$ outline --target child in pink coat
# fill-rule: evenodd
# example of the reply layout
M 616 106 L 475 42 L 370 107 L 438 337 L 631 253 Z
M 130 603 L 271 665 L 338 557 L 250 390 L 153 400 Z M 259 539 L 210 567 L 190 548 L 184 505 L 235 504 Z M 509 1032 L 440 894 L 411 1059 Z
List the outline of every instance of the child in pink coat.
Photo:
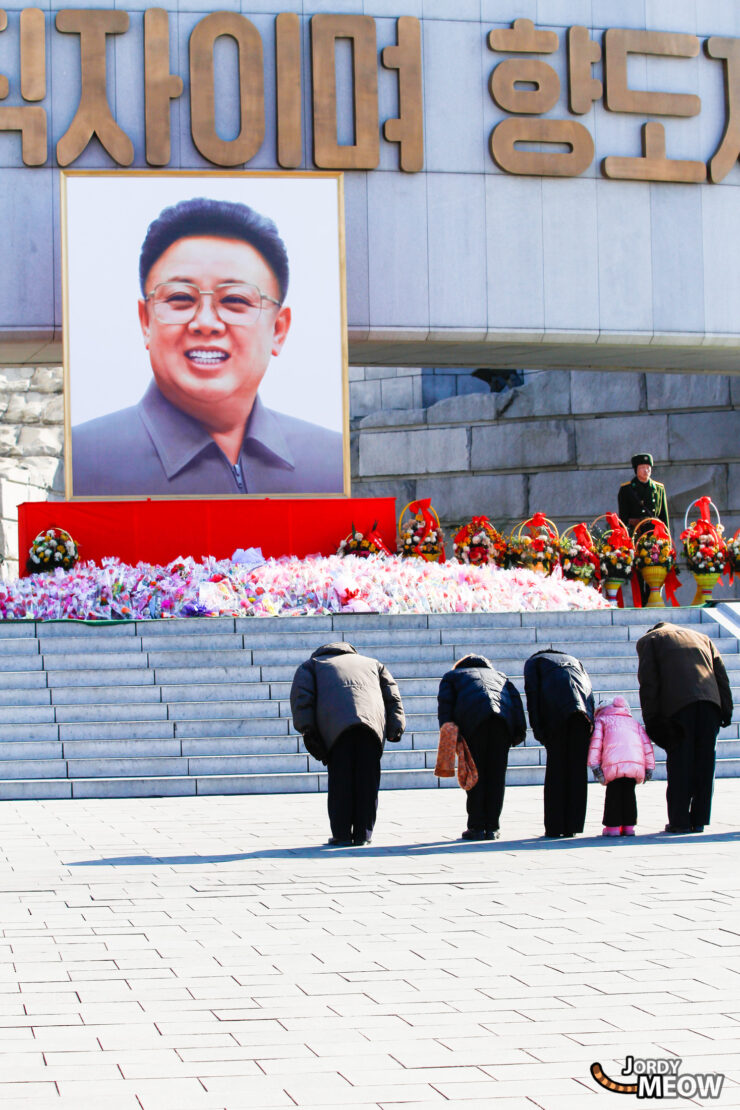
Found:
M 594 727 L 588 754 L 588 764 L 597 780 L 606 785 L 606 794 L 603 818 L 603 836 L 634 836 L 637 819 L 635 785 L 651 779 L 655 766 L 653 746 L 644 728 L 632 717 L 628 703 L 622 696 L 616 696 L 612 703 L 601 707 L 596 711 Z

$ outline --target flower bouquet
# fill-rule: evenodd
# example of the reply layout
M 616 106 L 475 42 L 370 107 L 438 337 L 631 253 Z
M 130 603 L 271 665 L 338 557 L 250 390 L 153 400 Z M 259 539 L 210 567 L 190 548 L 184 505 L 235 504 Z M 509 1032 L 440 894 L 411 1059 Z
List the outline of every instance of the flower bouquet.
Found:
M 670 589 L 671 600 L 675 602 L 674 594 L 677 583 L 675 572 L 676 558 L 676 550 L 667 529 L 663 523 L 656 518 L 647 518 L 638 524 L 634 532 L 635 552 L 635 565 L 651 591 L 646 607 L 665 607 L 660 591 L 665 583 Z M 667 580 L 670 574 L 671 578 L 670 584 Z
M 507 549 L 506 541 L 485 516 L 471 518 L 471 521 L 461 527 L 454 537 L 454 555 L 458 562 L 471 565 L 485 565 L 492 564 L 500 567 L 504 565 Z
M 711 600 L 713 589 L 729 564 L 728 555 L 728 545 L 723 537 L 723 528 L 721 524 L 718 511 L 709 497 L 705 496 L 690 504 L 685 517 L 685 529 L 680 536 L 689 569 L 694 576 L 697 584 L 697 590 L 692 605 L 705 605 Z M 688 525 L 688 517 L 691 510 L 695 505 L 699 507 L 699 519 Z M 717 525 L 712 523 L 710 513 L 713 508 L 717 517 Z
M 727 540 L 726 546 L 727 548 L 727 563 L 731 575 L 740 572 L 740 529 L 738 529 L 732 538 Z
M 377 530 L 377 520 L 368 533 L 358 532 L 353 521 L 351 533 L 341 541 L 337 550 L 337 555 L 342 556 L 352 554 L 362 558 L 380 554 L 387 556 L 391 553 Z
M 565 579 L 581 581 L 586 584 L 597 584 L 600 577 L 600 558 L 595 548 L 594 541 L 584 522 L 570 527 L 560 536 L 560 563 Z
M 444 537 L 437 514 L 431 505 L 430 498 L 409 503 L 404 509 L 399 519 L 399 547 L 401 556 L 407 558 L 421 558 L 431 562 L 445 563 Z
M 619 591 L 632 574 L 635 554 L 634 543 L 625 525 L 615 513 L 608 513 L 594 521 L 591 526 L 591 531 L 594 538 L 594 546 L 600 561 L 600 573 L 604 593 L 609 601 L 619 601 Z
M 541 513 L 535 513 L 534 516 L 523 522 L 512 532 L 507 545 L 507 567 L 524 568 L 546 574 L 550 574 L 554 566 L 558 564 L 560 554 L 559 537 L 555 525 Z
M 79 556 L 78 546 L 67 531 L 57 527 L 52 527 L 38 534 L 33 541 L 28 554 L 26 568 L 29 573 L 43 573 L 58 569 L 69 570 L 77 563 Z

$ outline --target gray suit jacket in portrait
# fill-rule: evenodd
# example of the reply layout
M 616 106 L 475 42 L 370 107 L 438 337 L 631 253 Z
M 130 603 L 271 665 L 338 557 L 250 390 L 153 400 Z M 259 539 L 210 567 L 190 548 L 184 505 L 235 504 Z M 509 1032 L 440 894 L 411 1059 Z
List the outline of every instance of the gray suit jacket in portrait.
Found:
M 234 467 L 200 423 L 171 404 L 152 381 L 139 404 L 78 425 L 72 429 L 73 496 L 269 494 L 274 493 L 343 493 L 343 451 L 341 434 L 266 408 L 256 397 L 243 442 L 238 466 Z

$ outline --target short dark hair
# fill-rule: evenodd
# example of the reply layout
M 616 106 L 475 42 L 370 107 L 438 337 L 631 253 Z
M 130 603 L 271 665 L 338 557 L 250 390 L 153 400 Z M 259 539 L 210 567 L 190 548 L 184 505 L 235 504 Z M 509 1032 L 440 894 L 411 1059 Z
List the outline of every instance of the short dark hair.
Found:
M 201 197 L 182 201 L 164 209 L 149 226 L 141 250 L 139 264 L 139 278 L 142 295 L 145 295 L 145 285 L 152 266 L 172 244 L 183 238 L 206 236 L 242 240 L 259 252 L 274 274 L 279 286 L 281 303 L 286 297 L 289 279 L 289 263 L 285 245 L 273 220 L 257 212 L 246 204 Z

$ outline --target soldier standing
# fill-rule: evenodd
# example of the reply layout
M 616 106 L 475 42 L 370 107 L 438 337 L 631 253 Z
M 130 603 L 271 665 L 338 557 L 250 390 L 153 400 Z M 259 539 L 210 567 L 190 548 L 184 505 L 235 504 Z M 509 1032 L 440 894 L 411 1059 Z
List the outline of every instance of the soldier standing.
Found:
M 652 480 L 653 456 L 648 453 L 640 453 L 632 456 L 631 462 L 635 475 L 632 480 L 621 485 L 618 494 L 618 515 L 632 533 L 642 520 L 656 518 L 662 521 L 670 535 L 670 530 L 666 491 L 664 485 Z M 643 606 L 649 595 L 649 588 L 640 576 L 639 581 Z

